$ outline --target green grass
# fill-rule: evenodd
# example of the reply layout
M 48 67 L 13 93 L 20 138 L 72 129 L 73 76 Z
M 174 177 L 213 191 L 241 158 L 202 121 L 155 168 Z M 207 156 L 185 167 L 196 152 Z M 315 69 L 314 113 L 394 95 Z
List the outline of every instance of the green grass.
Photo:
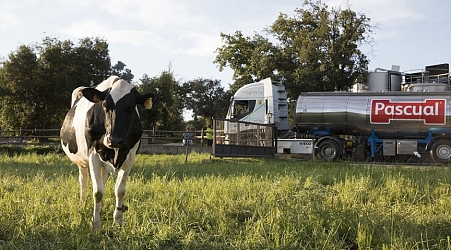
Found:
M 216 159 L 209 163 L 202 163 L 202 159 L 210 158 L 208 154 L 191 154 L 185 164 L 185 155 L 138 155 L 127 185 L 126 205 L 131 209 L 124 214 L 124 224 L 122 228 L 113 227 L 112 216 L 114 205 L 113 180 L 108 180 L 102 215 L 102 230 L 96 231 L 91 229 L 92 197 L 88 197 L 85 205 L 79 210 L 78 203 L 79 195 L 78 170 L 64 155 L 50 150 L 44 154 L 26 150 L 21 152 L 0 154 L 0 249 L 358 249 L 439 249 L 451 249 L 451 175 L 449 167 L 389 167 L 356 165 L 348 163 L 321 163 L 274 159 Z

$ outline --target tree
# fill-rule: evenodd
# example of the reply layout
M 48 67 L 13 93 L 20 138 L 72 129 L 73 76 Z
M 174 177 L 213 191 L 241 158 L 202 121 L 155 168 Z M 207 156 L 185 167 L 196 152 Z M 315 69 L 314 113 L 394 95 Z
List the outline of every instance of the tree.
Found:
M 70 105 L 72 90 L 80 85 L 78 65 L 71 63 L 75 61 L 77 55 L 73 53 L 74 44 L 69 40 L 61 41 L 55 38 L 45 37 L 41 44 L 37 44 L 32 48 L 38 57 L 38 69 L 35 75 L 34 86 L 40 86 L 43 90 L 39 94 L 43 109 L 40 113 L 41 118 L 39 122 L 35 127 L 42 128 L 52 128 L 60 125 Z M 56 93 L 59 97 L 55 98 Z
M 112 75 L 116 75 L 125 80 L 129 82 L 132 82 L 134 75 L 132 74 L 130 69 L 126 68 L 127 65 L 121 61 L 118 61 L 116 64 L 111 67 L 112 71 Z
M 81 39 L 76 47 L 70 40 L 62 41 L 46 37 L 41 44 L 37 44 L 33 46 L 20 46 L 17 51 L 11 53 L 0 69 L 0 88 L 8 94 L 0 98 L 0 118 L 0 126 L 7 128 L 56 128 L 60 126 L 65 114 L 70 107 L 71 93 L 77 86 L 88 86 L 100 83 L 110 74 L 110 59 L 108 53 L 108 44 L 103 40 L 97 38 L 93 39 L 89 38 Z
M 151 78 L 145 74 L 140 80 L 141 84 L 138 86 L 138 90 L 142 93 L 152 92 L 158 95 L 159 99 L 158 103 L 150 110 L 141 111 L 141 119 L 144 129 L 151 129 L 152 127 L 161 128 L 168 130 L 183 130 L 183 116 L 182 114 L 183 110 L 181 89 L 178 83 L 174 78 L 173 72 L 169 70 L 162 72 L 160 76 Z
M 111 62 L 109 54 L 108 44 L 106 41 L 99 38 L 84 38 L 79 40 L 79 45 L 73 48 L 74 58 L 74 62 L 77 67 L 78 72 L 78 77 L 80 80 L 80 84 L 85 86 L 88 84 L 95 85 L 101 82 L 107 78 L 111 73 Z
M 207 122 L 213 117 L 224 117 L 227 111 L 227 107 L 229 103 L 230 95 L 226 94 L 219 80 L 204 79 L 200 78 L 195 80 L 190 81 L 183 84 L 183 88 L 186 93 L 185 104 L 185 108 L 193 111 L 193 115 L 194 121 L 200 117 L 205 118 Z
M 32 48 L 23 45 L 18 48 L 15 54 L 11 54 L 9 57 L 9 61 L 3 63 L 2 72 L 2 87 L 7 94 L 2 97 L 2 108 L 0 112 L 1 116 L 1 127 L 12 128 L 23 127 L 34 128 L 33 125 L 37 124 L 37 112 L 42 105 L 39 100 L 39 93 L 43 92 L 34 84 L 36 72 L 38 71 L 38 62 L 37 57 Z
M 364 43 L 371 44 L 372 27 L 369 23 L 370 19 L 363 14 L 352 11 L 349 7 L 345 9 L 330 9 L 320 2 L 304 1 L 304 9 L 295 9 L 295 17 L 289 17 L 285 14 L 280 14 L 276 21 L 265 30 L 273 39 L 265 38 L 260 35 L 256 35 L 252 38 L 243 36 L 239 30 L 233 35 L 221 34 L 224 45 L 216 50 L 217 56 L 214 62 L 219 65 L 220 71 L 225 67 L 229 67 L 234 70 L 234 81 L 239 87 L 246 83 L 259 80 L 268 77 L 283 82 L 286 86 L 288 98 L 294 101 L 302 91 L 322 91 L 347 90 L 357 81 L 364 81 L 367 70 L 368 60 L 358 47 Z
M 230 91 L 234 92 L 244 85 L 256 81 L 269 77 L 274 76 L 277 68 L 277 61 L 279 60 L 281 52 L 279 48 L 275 46 L 266 38 L 260 35 L 256 34 L 252 38 L 248 37 L 244 37 L 241 31 L 236 31 L 234 35 L 228 35 L 221 32 L 221 38 L 226 44 L 216 50 L 217 56 L 214 62 L 219 65 L 219 70 L 222 71 L 224 67 L 229 67 L 234 71 L 233 78 L 236 82 L 230 86 Z

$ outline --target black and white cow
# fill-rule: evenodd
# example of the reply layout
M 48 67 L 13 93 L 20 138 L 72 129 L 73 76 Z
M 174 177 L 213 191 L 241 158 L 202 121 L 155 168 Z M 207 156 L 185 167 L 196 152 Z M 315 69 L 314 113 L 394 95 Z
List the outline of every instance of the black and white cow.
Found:
M 114 222 L 122 226 L 122 213 L 128 209 L 123 203 L 126 186 L 126 181 L 132 167 L 142 134 L 142 127 L 137 108 L 137 104 L 143 105 L 146 109 L 151 107 L 153 94 L 140 94 L 133 85 L 116 76 L 112 76 L 95 87 L 79 87 L 72 92 L 72 105 L 64 120 L 60 133 L 62 148 L 72 161 L 78 165 L 79 171 L 80 193 L 80 205 L 85 200 L 89 177 L 89 171 L 92 179 L 94 200 L 93 227 L 100 228 L 100 211 L 105 190 L 105 186 L 109 173 L 118 174 L 115 186 L 116 206 L 113 216 Z

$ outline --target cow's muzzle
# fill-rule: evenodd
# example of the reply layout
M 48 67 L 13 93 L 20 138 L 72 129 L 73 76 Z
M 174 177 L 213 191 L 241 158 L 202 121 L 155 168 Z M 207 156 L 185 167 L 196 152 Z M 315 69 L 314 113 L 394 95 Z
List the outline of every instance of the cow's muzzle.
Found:
M 104 145 L 109 148 L 119 148 L 124 147 L 125 144 L 124 143 L 122 139 L 122 137 L 107 135 L 104 139 Z

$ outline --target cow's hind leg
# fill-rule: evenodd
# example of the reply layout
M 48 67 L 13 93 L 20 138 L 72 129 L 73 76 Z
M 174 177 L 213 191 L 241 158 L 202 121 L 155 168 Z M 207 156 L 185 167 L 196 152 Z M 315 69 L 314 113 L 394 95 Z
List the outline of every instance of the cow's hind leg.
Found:
M 125 167 L 122 168 L 124 169 L 120 169 L 118 173 L 117 178 L 115 185 L 116 207 L 113 215 L 114 223 L 120 226 L 122 226 L 123 218 L 123 212 L 124 212 L 128 209 L 123 203 L 123 199 L 125 195 L 126 189 L 126 183 L 129 173 L 129 168 Z
M 88 185 L 89 177 L 89 168 L 83 165 L 78 165 L 79 169 L 79 174 L 80 192 L 80 197 L 79 206 L 80 210 L 82 208 L 86 198 L 86 193 Z
M 94 152 L 89 155 L 89 165 L 93 187 L 94 207 L 92 222 L 93 229 L 100 229 L 101 225 L 100 220 L 100 211 L 102 206 L 102 202 L 105 191 L 104 181 L 102 172 L 103 172 L 104 167 L 103 163 L 95 152 Z

